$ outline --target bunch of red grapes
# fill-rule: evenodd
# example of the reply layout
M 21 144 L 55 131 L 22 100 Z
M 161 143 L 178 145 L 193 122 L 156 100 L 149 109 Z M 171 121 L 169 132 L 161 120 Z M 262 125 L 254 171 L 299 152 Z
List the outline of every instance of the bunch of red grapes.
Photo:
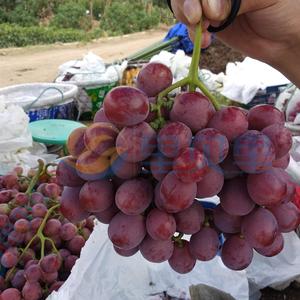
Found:
M 284 245 L 283 233 L 295 230 L 300 220 L 300 212 L 291 200 L 294 196 L 294 182 L 284 170 L 289 162 L 289 153 L 292 143 L 291 133 L 284 126 L 284 115 L 271 105 L 260 105 L 247 111 L 237 107 L 224 107 L 217 111 L 208 99 L 199 92 L 180 92 L 170 107 L 170 98 L 163 104 L 156 95 L 172 84 L 172 72 L 161 63 L 150 63 L 141 70 L 137 79 L 137 88 L 122 86 L 115 88 L 107 94 L 102 107 L 95 116 L 93 125 L 75 130 L 69 138 L 68 149 L 71 156 L 64 159 L 58 167 L 57 176 L 59 183 L 65 187 L 61 199 L 61 211 L 69 221 L 78 222 L 93 213 L 101 223 L 109 224 L 108 235 L 117 253 L 123 256 L 130 256 L 139 251 L 146 260 L 156 263 L 167 261 L 177 273 L 189 273 L 198 261 L 209 261 L 219 254 L 224 264 L 232 270 L 243 270 L 251 263 L 254 251 L 266 256 L 274 256 L 282 250 Z M 211 209 L 204 208 L 201 199 L 219 195 L 220 204 Z M 154 130 L 157 119 L 162 124 L 159 129 Z M 225 238 L 224 244 L 220 237 Z
M 59 199 L 62 189 L 56 182 L 55 176 L 48 176 L 48 183 L 40 183 L 32 193 L 25 193 L 36 171 L 31 170 L 27 176 L 23 176 L 21 167 L 12 172 L 0 178 L 0 264 L 0 300 L 37 300 L 46 299 L 51 292 L 59 289 L 70 274 L 72 268 L 79 256 L 81 250 L 93 229 L 93 217 L 75 225 L 71 223 L 59 213 Z M 42 176 L 41 180 L 45 181 L 46 176 Z

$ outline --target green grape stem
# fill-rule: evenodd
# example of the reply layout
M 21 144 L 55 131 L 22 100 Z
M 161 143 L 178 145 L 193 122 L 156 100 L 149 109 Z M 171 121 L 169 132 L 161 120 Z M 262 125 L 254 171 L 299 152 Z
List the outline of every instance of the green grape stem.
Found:
M 173 242 L 178 243 L 176 244 L 181 244 L 182 238 L 184 235 L 185 234 L 179 233 L 176 237 L 175 234 L 172 238 Z
M 40 259 L 42 259 L 45 255 L 45 242 L 48 240 L 51 244 L 54 252 L 59 256 L 59 252 L 54 243 L 52 239 L 49 238 L 44 236 L 43 231 L 47 221 L 51 215 L 53 211 L 55 211 L 61 205 L 57 204 L 49 209 L 42 222 L 37 232 L 28 243 L 24 249 L 23 249 L 21 254 L 18 259 L 18 261 L 16 265 L 18 265 L 24 255 L 36 238 L 40 238 L 39 239 L 41 243 L 41 255 Z M 16 270 L 16 266 L 8 272 L 6 277 L 6 281 L 9 281 L 11 276 L 14 272 Z
M 44 162 L 42 160 L 38 160 L 38 164 L 39 164 L 37 173 L 34 176 L 31 180 L 29 185 L 25 193 L 27 195 L 31 194 L 41 175 L 43 174 L 44 170 Z
M 178 88 L 188 85 L 190 92 L 194 92 L 198 87 L 202 92 L 212 103 L 216 110 L 219 110 L 221 107 L 216 98 L 199 78 L 198 67 L 199 69 L 199 64 L 201 57 L 202 28 L 201 22 L 196 26 L 194 46 L 191 64 L 189 69 L 189 73 L 187 77 L 179 81 L 167 88 L 158 95 L 157 102 L 155 106 L 153 106 L 153 110 L 157 112 L 157 119 L 159 120 L 163 119 L 161 109 L 165 104 L 165 97 L 172 91 Z

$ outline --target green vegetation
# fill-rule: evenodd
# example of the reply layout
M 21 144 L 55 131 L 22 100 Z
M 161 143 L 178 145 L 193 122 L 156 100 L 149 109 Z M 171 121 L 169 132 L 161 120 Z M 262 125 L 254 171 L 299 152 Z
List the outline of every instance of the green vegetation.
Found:
M 171 24 L 173 21 L 172 15 L 167 8 L 165 1 L 153 0 L 42 0 L 0 0 L 0 47 L 20 47 L 29 45 L 44 44 L 59 42 L 85 41 L 103 36 L 125 34 L 145 30 L 156 27 L 161 23 L 167 23 Z

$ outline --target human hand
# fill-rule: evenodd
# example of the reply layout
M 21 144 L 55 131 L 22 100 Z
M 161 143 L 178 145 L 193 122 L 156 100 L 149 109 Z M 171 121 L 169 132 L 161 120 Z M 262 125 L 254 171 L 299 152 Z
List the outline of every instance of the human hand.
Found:
M 232 25 L 216 35 L 217 37 L 231 47 L 243 53 L 248 56 L 261 60 L 273 66 L 282 72 L 299 86 L 300 84 L 300 59 L 298 58 L 300 51 L 300 21 L 299 17 L 300 11 L 300 1 L 290 0 L 243 0 L 241 6 L 239 13 Z M 171 2 L 174 13 L 177 19 L 188 25 L 192 40 L 195 26 L 203 16 L 205 21 L 203 27 L 207 28 L 209 24 L 216 26 L 227 18 L 231 9 L 231 0 L 190 0 L 172 0 Z M 206 47 L 210 42 L 210 33 L 204 31 L 202 47 Z

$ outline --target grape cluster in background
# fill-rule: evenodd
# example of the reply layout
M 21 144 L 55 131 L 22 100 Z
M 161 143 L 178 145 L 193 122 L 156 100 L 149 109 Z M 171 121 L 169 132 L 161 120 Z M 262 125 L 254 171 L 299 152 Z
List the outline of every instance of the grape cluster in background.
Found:
M 139 251 L 146 260 L 156 263 L 168 261 L 172 269 L 179 273 L 191 272 L 197 261 L 209 261 L 219 254 L 224 264 L 232 270 L 243 270 L 251 263 L 254 251 L 268 257 L 279 254 L 284 246 L 283 233 L 295 230 L 300 223 L 300 211 L 292 202 L 295 192 L 295 183 L 285 170 L 289 162 L 289 153 L 292 143 L 292 134 L 284 126 L 284 114 L 271 105 L 259 105 L 248 111 L 238 107 L 223 107 L 217 111 L 206 96 L 198 92 L 181 92 L 173 99 L 167 96 L 163 100 L 157 95 L 172 84 L 172 74 L 169 68 L 159 63 L 149 63 L 139 73 L 136 87 L 117 86 L 106 97 L 102 107 L 96 114 L 93 125 L 87 128 L 76 129 L 71 135 L 68 142 L 69 157 L 63 158 L 57 169 L 57 182 L 64 187 L 60 202 L 60 211 L 69 221 L 77 223 L 93 215 L 102 223 L 108 224 L 108 235 L 117 253 L 123 256 L 131 256 Z M 205 208 L 201 199 L 219 195 L 220 204 L 213 208 Z
M 47 168 L 41 162 L 39 171 L 32 170 L 25 176 L 22 169 L 18 167 L 12 172 L 4 176 L 0 176 L 0 234 L 1 238 L 0 245 L 1 254 L 0 265 L 0 300 L 37 300 L 46 299 L 51 292 L 60 288 L 70 275 L 72 268 L 79 257 L 80 253 L 94 226 L 94 218 L 90 217 L 76 224 L 70 223 L 59 211 L 59 201 L 62 189 L 56 182 L 55 172 L 47 172 Z

